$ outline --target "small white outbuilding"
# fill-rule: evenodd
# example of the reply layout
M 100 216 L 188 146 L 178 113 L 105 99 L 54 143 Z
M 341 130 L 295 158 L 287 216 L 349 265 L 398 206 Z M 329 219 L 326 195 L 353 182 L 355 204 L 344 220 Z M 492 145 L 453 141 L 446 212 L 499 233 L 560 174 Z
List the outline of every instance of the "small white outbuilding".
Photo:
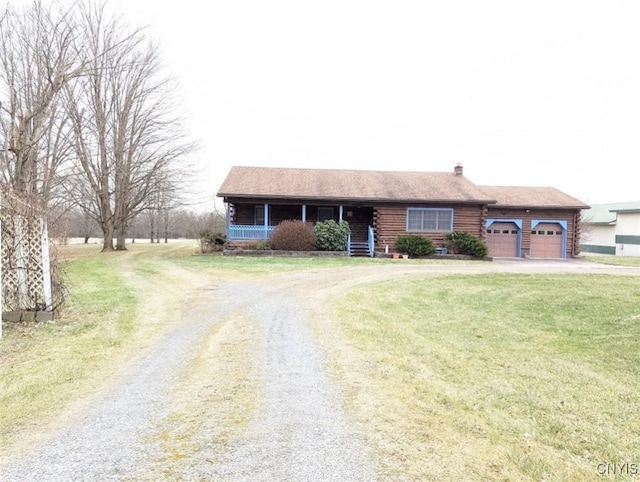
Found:
M 584 210 L 582 214 L 583 223 L 581 251 L 587 253 L 607 254 L 621 256 L 640 256 L 640 201 L 629 202 L 592 205 L 591 209 Z

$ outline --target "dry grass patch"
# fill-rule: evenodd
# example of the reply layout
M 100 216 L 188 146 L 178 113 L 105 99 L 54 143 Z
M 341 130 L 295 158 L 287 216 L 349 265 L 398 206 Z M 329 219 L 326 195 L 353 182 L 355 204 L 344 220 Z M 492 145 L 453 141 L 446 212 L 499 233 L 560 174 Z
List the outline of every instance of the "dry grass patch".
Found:
M 640 398 L 640 357 L 636 344 L 640 336 L 639 281 L 636 277 L 548 275 L 495 275 L 410 277 L 357 288 L 344 295 L 335 310 L 328 311 L 321 334 L 346 393 L 348 410 L 360 421 L 372 447 L 379 477 L 388 480 L 599 480 L 598 463 L 640 463 Z
M 119 347 L 131 332 L 138 300 L 134 294 L 127 290 L 126 284 L 112 263 L 106 258 L 87 258 L 66 266 L 69 278 L 73 280 L 70 287 L 71 295 L 64 311 L 55 323 L 22 325 L 16 324 L 6 324 L 0 346 L 0 446 L 7 447 L 18 439 L 33 435 L 33 427 L 52 420 L 58 410 L 81 391 L 80 383 L 107 362 L 111 353 Z M 116 306 L 110 302 L 115 298 L 121 300 Z

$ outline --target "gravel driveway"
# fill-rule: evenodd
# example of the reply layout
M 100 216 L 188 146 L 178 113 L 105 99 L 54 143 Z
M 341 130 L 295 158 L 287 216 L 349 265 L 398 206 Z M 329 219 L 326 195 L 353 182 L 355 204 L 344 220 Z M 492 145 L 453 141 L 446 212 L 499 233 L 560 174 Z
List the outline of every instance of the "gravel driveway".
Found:
M 266 281 L 230 282 L 218 292 L 192 301 L 198 308 L 173 325 L 170 332 L 142 354 L 87 404 L 85 409 L 64 420 L 61 429 L 42 437 L 42 442 L 12 465 L 0 469 L 0 481 L 33 481 L 148 480 L 153 448 L 149 447 L 148 436 L 159 420 L 166 416 L 166 396 L 184 365 L 203 337 L 227 310 L 241 307 L 260 326 L 264 342 L 255 359 L 265 398 L 259 411 L 249 424 L 243 436 L 231 443 L 221 466 L 199 468 L 190 480 L 374 480 L 374 473 L 361 438 L 343 411 L 340 391 L 328 376 L 324 358 L 306 323 L 308 305 L 339 292 L 345 285 L 369 282 L 389 276 L 415 273 L 548 272 L 614 273 L 638 276 L 638 268 L 613 267 L 576 261 L 557 262 L 505 261 L 489 263 L 422 265 L 403 264 L 370 266 L 275 275 Z M 313 297 L 305 297 L 311 290 L 315 293 Z
M 264 348 L 257 353 L 256 362 L 261 368 L 261 380 L 265 389 L 266 399 L 264 408 L 249 425 L 244 437 L 232 446 L 225 465 L 219 473 L 223 480 L 270 481 L 329 481 L 357 481 L 374 480 L 373 471 L 359 437 L 352 429 L 341 407 L 340 393 L 326 374 L 325 361 L 305 323 L 305 312 L 301 303 L 279 287 L 254 284 L 235 288 L 239 296 L 253 299 L 252 314 L 259 322 L 266 336 Z
M 325 372 L 325 360 L 306 325 L 303 300 L 292 298 L 271 283 L 248 284 L 231 281 L 220 293 L 223 303 L 207 303 L 202 300 L 190 302 L 189 316 L 179 323 L 150 350 L 129 366 L 118 379 L 110 382 L 110 389 L 90 403 L 88 408 L 60 424 L 66 427 L 54 433 L 24 457 L 10 466 L 0 470 L 0 481 L 60 481 L 149 480 L 153 456 L 154 447 L 149 447 L 149 437 L 167 413 L 165 396 L 176 381 L 182 367 L 206 332 L 229 310 L 241 307 L 256 319 L 264 333 L 265 345 L 255 356 L 265 393 L 264 408 L 250 424 L 244 437 L 232 444 L 223 467 L 196 467 L 190 480 L 340 480 L 345 481 L 374 480 L 374 475 L 363 445 L 342 410 L 340 392 Z M 198 309 L 193 309 L 193 302 L 199 303 Z

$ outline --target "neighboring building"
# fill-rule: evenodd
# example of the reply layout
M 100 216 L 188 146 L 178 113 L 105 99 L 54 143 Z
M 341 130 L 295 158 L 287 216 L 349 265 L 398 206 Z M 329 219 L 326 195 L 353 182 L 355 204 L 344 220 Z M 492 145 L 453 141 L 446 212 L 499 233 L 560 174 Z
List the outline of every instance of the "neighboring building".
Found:
M 602 204 L 594 205 L 588 210 L 583 211 L 583 222 L 585 233 L 582 241 L 581 248 L 584 252 L 625 256 L 640 256 L 640 201 L 633 202 Z
M 348 221 L 354 245 L 366 247 L 370 256 L 376 251 L 392 250 L 397 237 L 409 233 L 431 238 L 437 246 L 444 246 L 446 234 L 452 231 L 465 231 L 487 241 L 492 256 L 570 257 L 579 254 L 579 228 L 580 210 L 589 206 L 553 188 L 517 188 L 477 186 L 463 176 L 462 166 L 458 165 L 451 173 L 434 172 L 371 171 L 250 167 L 233 167 L 217 193 L 227 205 L 228 239 L 232 242 L 267 238 L 277 224 L 286 218 L 314 222 L 330 219 Z

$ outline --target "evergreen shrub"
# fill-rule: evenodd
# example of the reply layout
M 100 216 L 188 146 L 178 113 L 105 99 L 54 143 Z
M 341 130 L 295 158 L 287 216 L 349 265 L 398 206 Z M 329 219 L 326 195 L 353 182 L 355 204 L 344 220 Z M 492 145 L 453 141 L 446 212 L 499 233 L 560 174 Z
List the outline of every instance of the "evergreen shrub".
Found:
M 396 251 L 403 254 L 407 254 L 411 257 L 416 257 L 429 255 L 435 253 L 435 247 L 431 239 L 424 237 L 410 234 L 401 236 L 396 239 L 395 246 Z
M 333 220 L 328 220 L 326 221 L 317 223 L 315 227 L 316 243 L 316 248 L 321 251 L 345 251 L 347 246 L 348 237 L 350 233 L 350 229 L 346 221 L 341 221 L 338 223 Z
M 482 240 L 468 232 L 454 231 L 447 234 L 445 238 L 448 251 L 453 254 L 460 254 L 469 255 L 478 258 L 486 257 L 488 252 L 488 247 Z

